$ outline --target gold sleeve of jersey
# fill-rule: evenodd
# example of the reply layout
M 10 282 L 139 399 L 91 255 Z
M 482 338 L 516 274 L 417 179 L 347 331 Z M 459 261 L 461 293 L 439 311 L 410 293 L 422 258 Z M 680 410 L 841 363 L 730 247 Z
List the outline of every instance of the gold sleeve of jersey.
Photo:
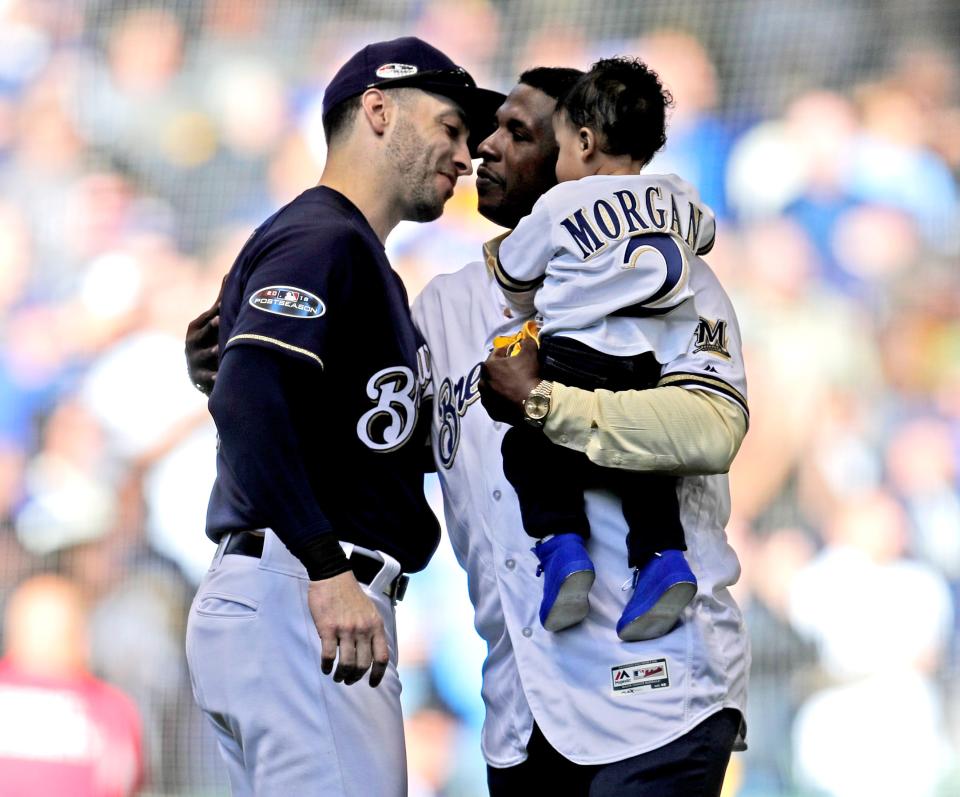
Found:
M 591 392 L 554 383 L 551 406 L 544 431 L 553 443 L 583 452 L 598 465 L 629 470 L 667 472 L 679 475 L 714 474 L 727 472 L 746 434 L 747 422 L 743 411 L 732 401 L 707 391 L 668 386 L 639 391 L 612 392 L 603 390 Z

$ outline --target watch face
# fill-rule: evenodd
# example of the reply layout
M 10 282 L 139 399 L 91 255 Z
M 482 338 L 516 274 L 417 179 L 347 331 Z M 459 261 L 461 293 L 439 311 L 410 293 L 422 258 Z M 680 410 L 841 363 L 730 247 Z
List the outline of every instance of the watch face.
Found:
M 526 416 L 532 420 L 542 420 L 548 414 L 550 406 L 550 401 L 549 397 L 538 395 L 531 395 L 524 401 L 524 411 Z

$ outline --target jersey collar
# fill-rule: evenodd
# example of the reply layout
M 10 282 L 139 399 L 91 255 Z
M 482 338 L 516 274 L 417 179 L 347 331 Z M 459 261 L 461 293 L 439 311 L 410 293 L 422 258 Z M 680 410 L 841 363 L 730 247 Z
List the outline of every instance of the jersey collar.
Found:
M 508 231 L 484 243 L 483 247 L 484 261 L 489 271 L 493 273 L 495 269 L 498 257 L 499 248 L 503 241 L 513 232 L 509 229 Z

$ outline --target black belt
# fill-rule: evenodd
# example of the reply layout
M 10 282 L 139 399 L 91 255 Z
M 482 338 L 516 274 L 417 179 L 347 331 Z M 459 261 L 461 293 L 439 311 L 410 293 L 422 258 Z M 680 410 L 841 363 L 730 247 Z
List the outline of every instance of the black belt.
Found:
M 229 538 L 223 550 L 223 554 L 238 554 L 258 558 L 262 557 L 265 536 L 246 531 L 229 533 Z M 379 573 L 383 566 L 383 562 L 355 551 L 347 560 L 357 581 L 365 585 L 369 585 Z M 399 574 L 384 589 L 384 593 L 394 601 L 403 600 L 410 578 L 405 574 Z

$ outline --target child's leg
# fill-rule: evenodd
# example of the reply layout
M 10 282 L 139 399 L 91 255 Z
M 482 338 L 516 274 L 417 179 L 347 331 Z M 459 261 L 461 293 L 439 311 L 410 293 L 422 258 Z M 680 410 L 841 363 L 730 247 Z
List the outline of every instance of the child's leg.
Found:
M 548 336 L 540 340 L 541 375 L 544 379 L 555 380 L 567 386 L 589 390 L 604 389 L 614 390 L 641 389 L 654 385 L 659 378 L 660 366 L 651 354 L 638 357 L 618 357 L 597 351 L 573 339 L 560 336 Z M 585 539 L 589 539 L 589 527 L 583 504 L 583 491 L 588 483 L 607 486 L 606 475 L 613 473 L 616 478 L 619 473 L 591 464 L 583 454 L 553 445 L 546 441 L 544 449 L 545 455 L 553 458 L 560 455 L 551 471 L 551 475 L 563 470 L 559 481 L 552 481 L 552 489 L 542 494 L 540 516 L 556 522 L 566 521 L 570 528 Z M 525 515 L 524 524 L 531 536 L 544 536 L 533 533 Z M 535 434 L 546 440 L 542 433 L 533 430 Z M 520 495 L 522 509 L 526 496 Z M 574 523 L 574 505 L 576 509 L 576 519 Z
M 676 478 L 660 474 L 644 474 L 617 469 L 602 468 L 590 465 L 584 485 L 599 486 L 613 490 L 621 499 L 628 528 L 627 544 L 629 565 L 635 569 L 634 590 L 617 625 L 617 633 L 625 642 L 655 638 L 670 631 L 696 593 L 697 581 L 682 553 L 687 548 L 680 520 Z M 569 385 L 591 389 L 604 388 L 609 390 L 648 389 L 654 387 L 659 379 L 660 367 L 651 354 L 634 357 L 616 357 L 592 350 L 575 341 L 559 338 L 547 338 L 541 354 L 542 361 L 555 367 L 555 379 Z
M 654 554 L 669 550 L 686 550 L 685 536 L 680 520 L 676 477 L 660 474 L 634 473 L 619 470 L 614 477 L 612 486 L 615 493 L 621 498 L 623 511 L 628 527 L 628 532 L 626 541 L 629 567 L 642 567 Z
M 540 430 L 517 426 L 509 430 L 503 439 L 502 450 L 504 473 L 518 495 L 524 528 L 529 537 L 540 539 L 552 534 L 574 533 L 586 540 L 589 536 L 589 527 L 583 501 L 584 458 L 582 454 L 554 445 Z
M 624 515 L 629 528 L 627 539 L 628 565 L 635 569 L 634 590 L 625 607 L 617 626 L 617 634 L 625 641 L 652 639 L 668 633 L 678 622 L 684 610 L 696 594 L 697 580 L 683 554 L 686 547 L 683 529 L 680 523 L 676 478 L 658 474 L 639 474 L 622 471 L 616 474 L 610 483 L 622 501 Z
M 528 535 L 538 540 L 533 549 L 541 563 L 537 574 L 543 576 L 543 597 L 539 612 L 541 624 L 548 630 L 557 631 L 580 622 L 589 612 L 588 594 L 595 577 L 594 567 L 584 545 L 590 531 L 584 508 L 582 481 L 585 457 L 578 453 L 553 445 L 539 429 L 516 427 L 508 431 L 503 440 L 502 451 L 505 473 L 518 495 L 524 528 Z
M 661 365 L 651 353 L 627 357 L 603 353 L 573 339 L 555 335 L 542 338 L 540 344 L 541 374 L 543 378 L 556 380 L 567 386 L 589 390 L 604 389 L 613 391 L 647 389 L 655 386 L 660 379 Z
M 589 524 L 585 513 L 583 492 L 588 473 L 593 466 L 582 453 L 553 444 L 541 430 L 526 426 L 517 426 L 507 432 L 501 447 L 505 475 L 517 493 L 525 531 L 531 538 L 540 539 L 552 534 L 574 533 L 587 540 L 589 536 Z M 553 336 L 541 339 L 539 353 L 542 378 L 559 381 L 565 385 L 593 389 L 607 385 L 605 374 L 611 367 L 610 359 L 619 362 L 623 358 L 610 358 L 571 339 Z
M 637 567 L 645 563 L 654 553 L 669 549 L 686 550 L 683 529 L 680 523 L 675 477 L 660 474 L 640 473 L 616 469 L 602 468 L 591 463 L 586 474 L 587 481 L 580 481 L 581 489 L 588 484 L 612 489 L 622 500 L 624 514 L 628 527 L 627 545 L 630 567 Z M 542 340 L 541 357 L 543 368 L 553 378 L 567 385 L 591 390 L 601 388 L 614 391 L 650 389 L 658 383 L 661 367 L 652 354 L 624 357 L 605 354 L 569 338 L 551 336 Z
M 539 613 L 542 626 L 551 631 L 558 631 L 580 622 L 589 612 L 588 594 L 594 580 L 594 567 L 584 544 L 590 535 L 583 497 L 584 482 L 590 462 L 583 454 L 553 444 L 541 430 L 519 425 L 509 430 L 502 443 L 504 473 L 518 495 L 524 529 L 529 536 L 538 540 L 534 550 L 540 562 L 538 575 L 542 575 L 544 591 Z M 561 377 L 541 358 L 541 375 L 547 379 Z

